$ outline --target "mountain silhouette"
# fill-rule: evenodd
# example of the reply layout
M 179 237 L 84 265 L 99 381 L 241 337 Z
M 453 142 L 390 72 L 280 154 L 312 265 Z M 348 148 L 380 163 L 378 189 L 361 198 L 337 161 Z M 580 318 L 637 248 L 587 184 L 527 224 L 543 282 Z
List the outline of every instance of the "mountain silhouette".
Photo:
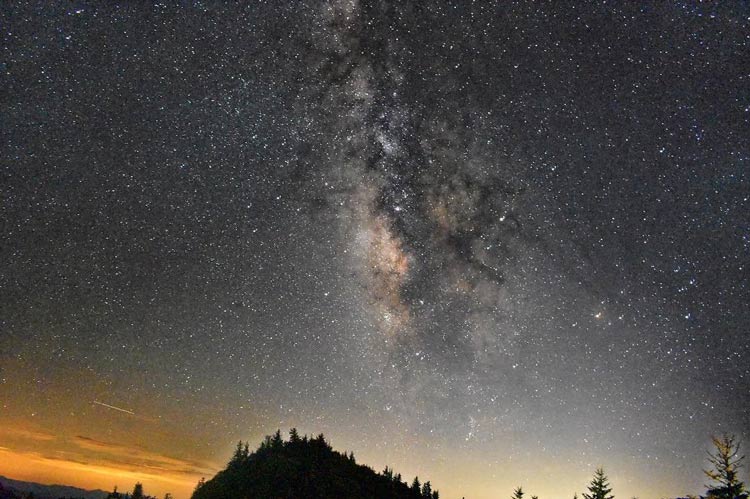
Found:
M 106 499 L 107 492 L 100 490 L 87 490 L 76 487 L 61 485 L 48 485 L 11 479 L 0 475 L 0 499 L 15 499 L 32 494 L 37 499 L 79 498 L 84 499 Z
M 416 477 L 410 486 L 401 481 L 401 477 L 388 468 L 382 473 L 377 473 L 370 467 L 356 463 L 353 454 L 346 455 L 333 450 L 322 434 L 313 438 L 299 437 L 294 429 L 290 433 L 290 441 L 284 441 L 278 432 L 273 436 L 267 436 L 256 452 L 249 452 L 248 444 L 239 443 L 233 456 L 226 468 L 207 481 L 201 480 L 192 495 L 192 499 L 363 499 L 439 499 L 438 491 L 432 491 L 429 482 L 421 485 Z

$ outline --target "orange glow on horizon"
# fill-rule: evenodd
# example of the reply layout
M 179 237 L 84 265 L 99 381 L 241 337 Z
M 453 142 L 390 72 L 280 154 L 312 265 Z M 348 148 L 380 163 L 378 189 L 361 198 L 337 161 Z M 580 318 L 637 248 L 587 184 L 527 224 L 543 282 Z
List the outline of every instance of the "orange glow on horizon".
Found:
M 130 491 L 136 482 L 142 483 L 147 494 L 162 498 L 168 491 L 177 499 L 188 499 L 200 477 L 210 479 L 222 467 L 148 451 L 136 446 L 130 447 L 79 436 L 71 438 L 58 437 L 37 429 L 18 427 L 0 428 L 0 438 L 3 445 L 10 436 L 23 438 L 24 445 L 35 450 L 21 450 L 0 445 L 0 475 L 14 479 L 47 484 L 56 484 L 109 491 L 116 485 L 121 492 Z M 331 439 L 335 449 L 354 448 L 360 464 L 366 464 L 378 470 L 388 465 L 403 475 L 403 479 L 408 482 L 417 474 L 422 480 L 429 479 L 445 498 L 487 499 L 508 496 L 516 486 L 522 485 L 525 491 L 544 497 L 572 497 L 572 493 L 584 491 L 593 470 L 582 469 L 574 463 L 551 456 L 521 456 L 500 461 L 465 450 L 454 449 L 451 459 L 431 460 L 432 449 L 423 441 L 406 438 L 400 450 L 357 449 L 355 441 L 342 435 Z M 674 485 L 657 473 L 651 483 L 632 483 L 629 478 L 643 473 L 637 468 L 644 463 L 615 459 L 604 465 L 615 491 L 622 496 L 637 496 L 651 499 L 675 495 Z M 56 448 L 38 449 L 34 443 L 56 444 Z
M 46 457 L 36 452 L 20 452 L 2 448 L 0 452 L 0 474 L 14 479 L 39 483 L 67 485 L 87 489 L 101 489 L 109 492 L 116 484 L 121 491 L 129 490 L 136 482 L 142 482 L 148 494 L 160 496 L 168 492 L 179 498 L 188 498 L 202 475 L 188 475 L 183 473 L 138 471 L 134 469 L 119 468 L 113 465 L 80 462 L 71 459 Z
M 170 491 L 175 498 L 188 499 L 200 477 L 211 478 L 219 468 L 214 464 L 178 458 L 163 453 L 153 452 L 136 445 L 129 446 L 107 442 L 84 436 L 67 437 L 59 436 L 37 429 L 21 426 L 4 426 L 0 431 L 0 474 L 8 478 L 45 484 L 55 484 L 110 491 L 116 486 L 122 491 L 130 490 L 136 482 L 141 482 L 148 494 L 160 497 Z

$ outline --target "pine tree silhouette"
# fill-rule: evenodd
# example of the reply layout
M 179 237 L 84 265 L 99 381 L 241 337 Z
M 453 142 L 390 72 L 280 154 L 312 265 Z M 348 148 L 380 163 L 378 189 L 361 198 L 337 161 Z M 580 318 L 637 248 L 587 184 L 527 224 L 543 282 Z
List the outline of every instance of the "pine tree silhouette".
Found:
M 416 475 L 411 485 L 411 490 L 417 492 L 415 493 L 421 494 L 421 484 L 417 476 L 416 478 Z
M 275 434 L 273 436 L 271 442 L 271 447 L 275 449 L 280 449 L 283 444 L 283 439 L 282 439 L 280 430 L 277 430 Z
M 241 462 L 243 458 L 243 443 L 241 439 L 237 444 L 234 452 L 232 457 L 230 461 L 230 464 L 237 464 Z
M 132 496 L 131 495 L 132 499 L 144 499 L 143 485 L 139 482 L 135 484 Z
M 292 428 L 290 431 L 290 443 L 295 443 L 295 444 L 301 441 L 301 440 L 298 433 L 296 428 Z
M 709 461 L 713 469 L 703 471 L 712 481 L 719 482 L 716 487 L 707 486 L 707 493 L 709 498 L 722 499 L 728 499 L 747 498 L 743 482 L 739 481 L 738 474 L 745 456 L 740 455 L 740 449 L 741 445 L 734 435 L 725 434 L 720 437 L 711 437 L 715 449 L 714 453 L 709 452 Z
M 594 476 L 588 488 L 590 494 L 583 493 L 583 497 L 586 499 L 614 499 L 614 496 L 608 496 L 612 490 L 609 485 L 608 480 L 602 467 L 596 469 Z
M 393 475 L 393 469 L 392 471 L 387 465 L 382 473 L 386 478 L 392 481 L 393 481 L 394 476 Z

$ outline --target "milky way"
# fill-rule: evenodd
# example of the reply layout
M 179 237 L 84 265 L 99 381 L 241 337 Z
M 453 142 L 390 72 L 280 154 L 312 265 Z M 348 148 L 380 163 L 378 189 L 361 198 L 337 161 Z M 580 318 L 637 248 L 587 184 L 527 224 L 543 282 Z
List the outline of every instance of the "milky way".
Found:
M 333 1 L 294 5 L 96 5 L 76 2 L 42 7 L 22 1 L 3 5 L 1 169 L 0 450 L 0 474 L 102 487 L 143 480 L 148 489 L 188 495 L 197 479 L 220 468 L 238 438 L 256 440 L 280 427 L 326 434 L 336 448 L 354 450 L 360 461 L 432 480 L 444 497 L 507 497 L 518 484 L 543 498 L 580 494 L 596 466 L 604 465 L 618 497 L 637 495 L 643 499 L 703 492 L 704 452 L 711 434 L 728 431 L 750 439 L 748 263 L 750 259 L 750 102 L 747 95 L 748 13 L 746 5 L 521 4 Z M 159 476 L 145 468 L 138 456 L 167 471 Z

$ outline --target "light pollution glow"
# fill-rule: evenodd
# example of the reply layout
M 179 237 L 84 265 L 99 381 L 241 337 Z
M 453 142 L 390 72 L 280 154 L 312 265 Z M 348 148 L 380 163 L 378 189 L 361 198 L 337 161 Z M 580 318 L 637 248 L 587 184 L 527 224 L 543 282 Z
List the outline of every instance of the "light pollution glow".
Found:
M 114 485 L 124 492 L 137 482 L 142 482 L 147 493 L 160 497 L 170 491 L 176 499 L 188 499 L 200 477 L 211 477 L 219 468 L 216 464 L 202 463 L 176 458 L 141 448 L 104 442 L 79 436 L 64 436 L 22 426 L 4 426 L 0 432 L 0 441 L 13 443 L 0 448 L 0 474 L 17 479 L 49 484 L 63 484 L 89 489 L 111 490 Z M 514 487 L 521 485 L 530 493 L 546 498 L 565 498 L 583 490 L 590 479 L 590 473 L 577 464 L 555 456 L 535 456 L 522 453 L 506 459 L 485 459 L 468 449 L 439 450 L 429 442 L 416 440 L 402 442 L 400 449 L 365 449 L 355 452 L 359 463 L 370 465 L 376 469 L 392 466 L 406 478 L 415 475 L 432 482 L 445 498 L 489 499 L 508 496 Z M 659 472 L 645 473 L 653 478 L 648 484 L 633 483 L 626 478 L 635 474 L 644 475 L 644 467 L 634 459 L 624 461 L 614 458 L 603 466 L 609 470 L 610 480 L 618 497 L 666 497 L 674 494 L 675 484 L 659 478 Z M 328 438 L 338 448 L 355 448 L 345 443 L 358 440 L 334 434 Z M 231 452 L 228 444 L 216 461 L 223 462 Z M 582 452 L 574 447 L 570 452 Z M 592 468 L 603 463 L 592 463 Z

